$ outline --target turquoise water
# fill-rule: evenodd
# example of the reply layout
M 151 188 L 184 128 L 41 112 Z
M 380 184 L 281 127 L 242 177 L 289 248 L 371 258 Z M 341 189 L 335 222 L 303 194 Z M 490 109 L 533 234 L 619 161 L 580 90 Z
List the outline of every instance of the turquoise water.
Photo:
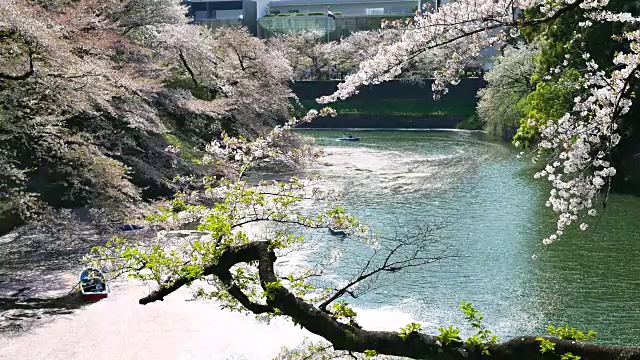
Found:
M 424 324 L 427 332 L 436 333 L 436 327 L 452 324 L 467 329 L 458 307 L 460 301 L 472 302 L 485 316 L 486 325 L 502 338 L 541 333 L 549 325 L 560 325 L 565 322 L 574 327 L 597 330 L 600 341 L 615 344 L 640 344 L 640 199 L 628 196 L 611 196 L 605 212 L 587 232 L 572 232 L 554 245 L 545 247 L 540 241 L 555 230 L 553 216 L 544 206 L 546 191 L 544 185 L 532 179 L 532 166 L 529 161 L 516 159 L 516 150 L 501 143 L 486 141 L 480 133 L 420 131 L 356 131 L 351 133 L 362 138 L 360 142 L 347 143 L 334 141 L 343 134 L 336 131 L 301 131 L 303 135 L 313 136 L 329 155 L 312 172 L 320 172 L 327 182 L 346 192 L 344 207 L 372 226 L 374 231 L 387 236 L 426 224 L 447 224 L 433 233 L 434 242 L 429 244 L 429 252 L 438 255 L 445 247 L 450 258 L 381 279 L 366 295 L 348 301 L 357 307 L 383 309 L 405 313 Z M 327 283 L 343 283 L 359 269 L 372 251 L 347 239 L 324 242 L 316 253 L 321 254 L 336 246 L 342 250 L 344 258 L 322 278 Z

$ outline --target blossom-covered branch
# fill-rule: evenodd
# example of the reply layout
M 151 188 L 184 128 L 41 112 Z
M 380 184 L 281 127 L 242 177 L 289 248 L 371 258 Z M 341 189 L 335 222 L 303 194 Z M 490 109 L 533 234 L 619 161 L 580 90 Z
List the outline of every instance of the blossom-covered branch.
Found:
M 565 228 L 586 214 L 597 215 L 593 200 L 601 191 L 608 191 L 611 177 L 617 173 L 607 158 L 620 140 L 617 122 L 620 117 L 628 112 L 632 103 L 631 90 L 639 74 L 640 59 L 638 42 L 639 32 L 631 30 L 617 37 L 628 45 L 628 51 L 618 53 L 612 61 L 613 72 L 603 72 L 587 53 L 583 54 L 586 70 L 582 78 L 571 85 L 583 90 L 583 96 L 576 97 L 573 109 L 561 117 L 536 125 L 535 119 L 528 119 L 529 126 L 540 126 L 539 156 L 552 157 L 545 169 L 536 174 L 536 178 L 546 178 L 553 187 L 547 205 L 558 214 L 557 231 L 543 241 L 548 245 L 562 235 Z M 398 41 L 378 47 L 376 56 L 361 63 L 358 72 L 347 77 L 333 94 L 319 98 L 318 103 L 329 103 L 355 95 L 361 86 L 389 80 L 399 75 L 411 59 L 417 55 L 448 44 L 455 45 L 440 70 L 436 72 L 432 87 L 436 97 L 447 92 L 447 86 L 458 82 L 461 70 L 485 48 L 518 36 L 518 29 L 555 20 L 567 12 L 581 10 L 586 20 L 580 23 L 583 28 L 592 25 L 591 21 L 637 23 L 639 19 L 628 13 L 615 13 L 604 9 L 609 0 L 567 0 L 552 2 L 537 0 L 486 0 L 461 0 L 443 5 L 437 12 L 418 12 Z M 542 16 L 538 18 L 515 18 L 514 9 L 537 9 Z M 562 73 L 562 66 L 550 70 L 552 74 Z M 583 221 L 580 227 L 584 231 L 588 225 Z M 580 34 L 576 30 L 575 39 L 579 41 Z

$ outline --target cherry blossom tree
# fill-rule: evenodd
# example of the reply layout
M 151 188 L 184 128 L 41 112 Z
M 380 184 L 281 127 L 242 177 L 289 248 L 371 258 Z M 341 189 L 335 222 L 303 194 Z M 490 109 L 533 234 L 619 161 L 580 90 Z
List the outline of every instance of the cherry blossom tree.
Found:
M 477 109 L 480 118 L 487 123 L 486 129 L 492 135 L 511 141 L 516 131 L 519 127 L 519 121 L 521 117 L 521 110 L 518 105 L 522 98 L 532 91 L 531 77 L 536 69 L 534 59 L 540 52 L 538 45 L 521 45 L 509 46 L 503 49 L 503 54 L 497 58 L 492 69 L 486 73 L 484 78 L 487 82 L 487 86 L 478 92 L 479 101 Z
M 640 31 L 631 29 L 618 36 L 628 44 L 627 50 L 619 53 L 611 61 L 612 71 L 603 71 L 590 58 L 590 54 L 583 53 L 585 72 L 577 86 L 583 88 L 584 95 L 576 97 L 573 109 L 564 116 L 539 125 L 541 132 L 537 158 L 551 158 L 543 171 L 535 176 L 549 181 L 553 187 L 547 204 L 558 216 L 556 232 L 543 241 L 548 245 L 561 236 L 566 227 L 580 221 L 580 229 L 584 230 L 589 226 L 584 219 L 585 214 L 596 215 L 595 198 L 610 187 L 611 178 L 617 171 L 606 158 L 621 139 L 617 131 L 617 120 L 630 110 L 633 87 L 638 77 L 640 55 L 637 44 Z M 518 29 L 555 20 L 565 13 L 580 10 L 584 13 L 583 27 L 591 26 L 594 21 L 636 24 L 639 19 L 628 13 L 614 13 L 606 9 L 609 0 L 565 0 L 552 3 L 540 0 L 498 0 L 494 1 L 460 0 L 442 6 L 438 11 L 418 13 L 403 33 L 399 41 L 379 47 L 375 57 L 361 63 L 358 72 L 347 77 L 335 93 L 318 99 L 319 103 L 325 104 L 347 98 L 357 93 L 360 86 L 379 83 L 397 77 L 412 59 L 422 54 L 444 46 L 452 46 L 448 59 L 436 73 L 433 88 L 436 97 L 447 93 L 447 85 L 458 83 L 461 70 L 484 49 L 518 36 Z M 516 18 L 516 9 L 539 9 L 540 18 Z M 552 75 L 562 73 L 562 59 L 558 59 L 558 66 L 550 70 Z M 580 35 L 576 30 L 575 36 L 578 40 Z
M 317 29 L 308 29 L 303 31 L 295 33 L 278 35 L 268 40 L 269 46 L 279 49 L 288 60 L 292 67 L 296 78 L 299 79 L 325 79 L 337 71 L 334 59 L 337 43 L 335 42 L 325 42 L 325 30 Z
M 0 134 L 3 145 L 0 157 L 7 176 L 2 176 L 0 200 L 3 204 L 33 204 L 33 209 L 20 212 L 27 217 L 33 217 L 35 208 L 84 206 L 109 208 L 108 214 L 125 217 L 137 213 L 130 205 L 142 205 L 143 197 L 171 196 L 176 190 L 171 180 L 179 173 L 205 171 L 186 157 L 202 151 L 207 143 L 221 135 L 222 131 L 250 136 L 263 134 L 276 123 L 285 121 L 289 111 L 291 68 L 278 51 L 267 48 L 262 41 L 251 37 L 245 29 L 209 29 L 189 23 L 180 1 L 105 1 L 59 2 L 46 7 L 27 0 L 1 0 L 0 6 Z M 183 133 L 182 143 L 167 143 L 168 139 L 178 139 L 168 131 Z M 191 148 L 191 152 L 165 151 L 184 144 Z

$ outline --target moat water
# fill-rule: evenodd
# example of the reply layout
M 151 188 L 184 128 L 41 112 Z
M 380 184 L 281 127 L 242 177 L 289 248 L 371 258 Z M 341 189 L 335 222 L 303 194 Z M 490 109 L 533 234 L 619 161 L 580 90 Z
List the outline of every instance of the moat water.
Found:
M 533 165 L 529 160 L 516 159 L 517 151 L 509 145 L 486 140 L 482 133 L 447 131 L 352 131 L 352 135 L 362 137 L 360 142 L 338 142 L 343 132 L 307 130 L 300 133 L 314 138 L 327 154 L 309 173 L 320 173 L 329 185 L 345 191 L 344 207 L 382 235 L 390 236 L 419 225 L 445 223 L 445 227 L 434 232 L 433 256 L 447 246 L 449 255 L 457 255 L 423 267 L 408 269 L 400 274 L 382 279 L 376 287 L 360 298 L 347 300 L 357 308 L 378 310 L 421 322 L 425 331 L 436 334 L 437 327 L 452 324 L 468 331 L 458 306 L 461 300 L 470 302 L 485 315 L 486 325 L 502 338 L 544 333 L 547 325 L 557 326 L 566 323 L 580 329 L 594 329 L 598 334 L 598 341 L 614 344 L 640 345 L 640 198 L 621 195 L 611 195 L 602 216 L 594 218 L 588 231 L 569 231 L 563 239 L 550 246 L 544 246 L 541 240 L 555 231 L 554 215 L 544 205 L 548 192 L 544 183 L 533 179 Z M 371 252 L 361 244 L 347 240 L 324 241 L 309 261 L 337 246 L 344 254 L 337 266 L 323 277 L 324 281 L 335 284 L 343 283 L 359 268 Z

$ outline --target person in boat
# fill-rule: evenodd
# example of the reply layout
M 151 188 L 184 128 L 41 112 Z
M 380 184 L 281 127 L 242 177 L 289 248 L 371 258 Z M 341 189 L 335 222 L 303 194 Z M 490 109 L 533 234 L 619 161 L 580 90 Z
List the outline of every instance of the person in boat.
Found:
M 103 280 L 99 275 L 99 274 L 93 271 L 92 271 L 87 274 L 88 275 L 84 282 L 85 282 L 85 287 L 86 291 L 91 292 L 100 292 L 104 290 L 104 287 Z

